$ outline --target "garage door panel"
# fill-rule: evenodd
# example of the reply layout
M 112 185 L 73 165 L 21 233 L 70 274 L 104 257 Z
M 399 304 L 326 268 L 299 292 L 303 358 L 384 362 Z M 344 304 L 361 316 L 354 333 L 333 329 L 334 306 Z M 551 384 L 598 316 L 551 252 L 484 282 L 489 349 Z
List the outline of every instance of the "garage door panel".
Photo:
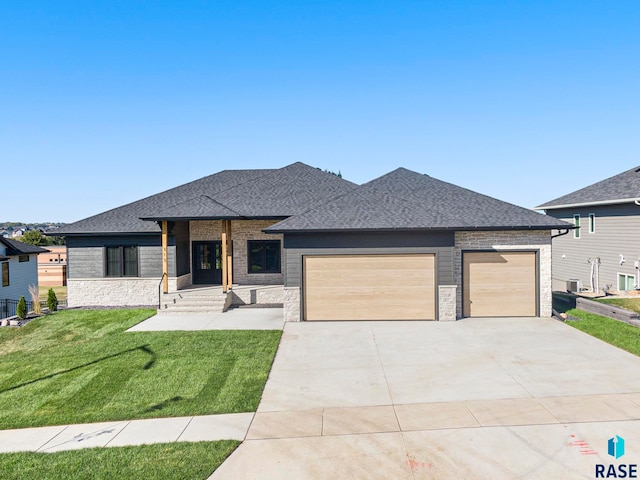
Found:
M 435 255 L 337 255 L 335 256 L 304 256 L 304 307 L 306 320 L 391 320 L 435 319 Z
M 463 260 L 463 315 L 468 317 L 479 316 L 535 316 L 537 312 L 537 291 L 536 256 L 535 252 L 465 252 Z

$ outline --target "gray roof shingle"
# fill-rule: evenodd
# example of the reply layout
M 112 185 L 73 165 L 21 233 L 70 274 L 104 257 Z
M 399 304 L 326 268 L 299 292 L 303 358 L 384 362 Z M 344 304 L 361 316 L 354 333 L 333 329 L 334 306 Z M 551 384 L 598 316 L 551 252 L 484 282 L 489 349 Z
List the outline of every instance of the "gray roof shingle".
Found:
M 424 229 L 447 230 L 502 229 L 570 229 L 572 225 L 554 218 L 477 193 L 403 168 L 399 168 L 305 213 L 293 216 L 264 230 L 271 233 L 282 232 L 378 230 L 403 230 Z
M 159 233 L 159 227 L 152 220 L 170 220 L 204 218 L 281 218 L 302 212 L 314 205 L 353 189 L 357 185 L 313 167 L 298 162 L 279 169 L 226 170 L 85 219 L 66 226 L 55 234 L 62 235 L 78 235 L 130 233 Z
M 613 203 L 628 203 L 640 198 L 640 167 L 636 167 L 588 186 L 555 199 L 535 208 L 538 209 L 550 209 L 582 205 L 602 204 Z
M 44 248 L 15 240 L 2 237 L 0 237 L 0 242 L 5 244 L 7 248 L 6 253 L 8 255 L 16 255 L 25 254 L 44 253 L 49 251 Z

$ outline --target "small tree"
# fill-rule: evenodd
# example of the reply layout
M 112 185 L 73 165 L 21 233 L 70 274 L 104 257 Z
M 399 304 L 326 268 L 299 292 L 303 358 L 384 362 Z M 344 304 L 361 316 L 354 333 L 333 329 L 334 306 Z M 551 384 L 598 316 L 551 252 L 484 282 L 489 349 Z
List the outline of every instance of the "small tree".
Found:
M 24 296 L 21 296 L 18 302 L 18 304 L 16 310 L 16 315 L 22 320 L 26 318 L 27 314 L 27 308 L 25 298 Z
M 57 311 L 58 307 L 58 300 L 56 295 L 53 289 L 51 287 L 48 291 L 47 300 L 47 305 L 49 309 L 50 312 Z

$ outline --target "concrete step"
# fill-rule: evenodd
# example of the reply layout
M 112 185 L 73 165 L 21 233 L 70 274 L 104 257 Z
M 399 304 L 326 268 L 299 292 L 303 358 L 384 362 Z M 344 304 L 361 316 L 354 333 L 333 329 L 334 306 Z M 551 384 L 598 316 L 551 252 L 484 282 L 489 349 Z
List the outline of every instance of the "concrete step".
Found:
M 203 308 L 181 307 L 175 307 L 167 309 L 158 309 L 158 315 L 179 314 L 218 314 L 222 313 L 223 309 L 222 307 L 218 308 Z

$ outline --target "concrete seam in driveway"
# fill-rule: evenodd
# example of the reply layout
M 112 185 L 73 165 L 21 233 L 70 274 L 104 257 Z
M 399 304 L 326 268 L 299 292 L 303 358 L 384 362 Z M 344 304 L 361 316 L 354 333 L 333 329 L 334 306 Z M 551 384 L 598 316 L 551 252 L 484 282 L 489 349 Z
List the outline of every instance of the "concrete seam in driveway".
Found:
M 389 396 L 391 401 L 391 406 L 393 409 L 394 415 L 400 432 L 403 431 L 396 411 L 394 398 L 389 383 L 385 369 L 384 364 L 381 357 L 375 332 L 371 324 L 368 325 L 370 329 L 374 345 L 375 345 L 378 361 L 384 376 L 386 385 L 389 392 Z M 408 463 L 411 464 L 412 461 L 414 461 L 410 456 L 409 450 L 403 435 L 401 435 L 402 443 L 405 455 Z M 412 469 L 411 471 L 411 477 L 415 478 Z

